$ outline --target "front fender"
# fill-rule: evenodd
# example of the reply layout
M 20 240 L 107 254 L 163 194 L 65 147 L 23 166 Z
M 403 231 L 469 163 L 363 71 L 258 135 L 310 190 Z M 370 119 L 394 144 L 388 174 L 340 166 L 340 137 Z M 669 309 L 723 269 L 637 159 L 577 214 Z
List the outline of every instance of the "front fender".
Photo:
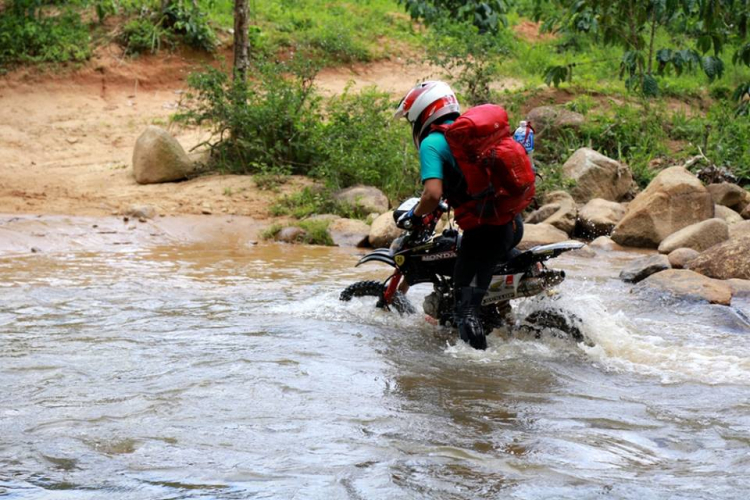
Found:
M 385 248 L 381 248 L 369 253 L 359 260 L 359 262 L 354 266 L 357 267 L 365 263 L 375 261 L 384 263 L 392 267 L 397 268 L 396 263 L 391 253 L 390 249 Z

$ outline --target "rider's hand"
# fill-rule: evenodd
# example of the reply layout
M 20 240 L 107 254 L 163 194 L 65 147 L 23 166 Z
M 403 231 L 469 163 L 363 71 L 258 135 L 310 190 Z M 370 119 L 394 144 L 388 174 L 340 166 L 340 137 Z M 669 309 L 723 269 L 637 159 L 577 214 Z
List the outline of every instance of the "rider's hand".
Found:
M 397 222 L 397 226 L 401 228 L 408 229 L 420 226 L 422 223 L 422 216 L 416 215 L 414 212 L 414 207 L 400 217 Z

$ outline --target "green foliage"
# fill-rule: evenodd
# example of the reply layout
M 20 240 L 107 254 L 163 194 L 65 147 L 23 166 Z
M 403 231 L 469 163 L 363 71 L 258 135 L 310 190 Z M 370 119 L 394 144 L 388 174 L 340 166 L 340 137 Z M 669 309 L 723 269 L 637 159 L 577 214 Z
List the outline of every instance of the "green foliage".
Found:
M 184 43 L 189 46 L 197 49 L 209 52 L 215 50 L 218 40 L 213 30 L 208 23 L 207 13 L 199 8 L 198 3 L 189 3 L 185 0 L 177 0 L 169 3 L 162 15 L 163 16 L 157 24 L 162 26 L 181 37 Z
M 572 69 L 574 65 L 571 64 L 567 65 L 548 66 L 544 73 L 544 81 L 546 85 L 551 86 L 559 87 L 560 83 L 565 82 L 570 82 L 572 78 Z
M 271 208 L 272 215 L 287 215 L 300 219 L 317 214 L 333 214 L 348 218 L 364 219 L 368 215 L 357 208 L 339 201 L 334 198 L 332 189 L 324 187 L 308 187 L 297 193 L 283 197 Z
M 65 7 L 60 14 L 44 14 L 41 8 L 43 2 L 35 0 L 12 0 L 6 9 L 0 16 L 0 64 L 51 62 L 83 61 L 91 57 L 90 38 L 88 29 L 82 22 L 79 15 Z
M 143 53 L 149 53 L 154 54 L 158 52 L 165 40 L 168 40 L 168 32 L 158 25 L 145 18 L 136 18 L 129 21 L 123 26 L 122 31 L 119 37 L 119 41 L 124 48 L 126 54 L 131 55 L 135 55 Z
M 212 123 L 217 139 L 211 144 L 215 168 L 231 173 L 290 174 L 308 175 L 324 180 L 329 189 L 337 189 L 360 183 L 377 185 L 393 198 L 412 193 L 418 188 L 418 167 L 406 124 L 391 120 L 394 104 L 387 94 L 368 89 L 356 94 L 349 91 L 325 101 L 315 91 L 314 83 L 315 68 L 303 54 L 288 63 L 255 62 L 250 72 L 256 77 L 248 82 L 232 81 L 224 72 L 214 69 L 190 76 L 189 83 L 198 94 L 191 96 L 191 109 L 177 118 L 193 124 Z M 320 208 L 319 200 L 312 204 Z M 301 205 L 310 205 L 307 199 Z
M 510 2 L 506 0 L 486 0 L 482 1 L 474 0 L 397 0 L 403 4 L 413 19 L 422 20 L 428 24 L 433 24 L 447 20 L 471 23 L 479 29 L 482 33 L 486 32 L 497 33 L 502 27 L 507 25 L 507 16 Z
M 334 243 L 328 231 L 329 221 L 319 220 L 310 220 L 306 221 L 300 221 L 285 227 L 299 227 L 305 231 L 298 240 L 298 243 L 327 246 L 334 246 Z M 274 239 L 280 233 L 284 226 L 278 224 L 274 224 L 259 234 L 263 240 Z
M 465 102 L 470 105 L 482 104 L 491 101 L 490 85 L 498 76 L 498 61 L 503 57 L 508 55 L 514 42 L 511 36 L 506 32 L 492 34 L 488 33 L 482 34 L 479 29 L 468 23 L 459 23 L 441 22 L 433 26 L 426 40 L 428 62 L 444 69 L 447 77 L 458 91 Z

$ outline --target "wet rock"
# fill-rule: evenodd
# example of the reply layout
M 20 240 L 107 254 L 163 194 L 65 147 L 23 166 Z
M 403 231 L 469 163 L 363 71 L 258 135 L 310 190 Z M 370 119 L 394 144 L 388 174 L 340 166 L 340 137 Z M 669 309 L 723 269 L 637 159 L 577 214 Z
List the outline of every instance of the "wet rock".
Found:
M 739 237 L 745 235 L 750 235 L 750 220 L 746 221 L 742 220 L 744 221 L 729 226 L 729 238 L 731 239 Z
M 741 235 L 714 246 L 703 252 L 688 264 L 688 268 L 706 276 L 718 279 L 729 279 L 733 278 L 750 279 L 750 235 Z
M 384 193 L 375 187 L 359 185 L 344 189 L 335 194 L 334 198 L 338 201 L 346 203 L 353 207 L 357 207 L 364 213 L 375 212 L 382 213 L 388 210 L 389 206 L 388 200 Z
M 359 247 L 369 245 L 368 237 L 370 232 L 370 227 L 364 221 L 342 218 L 338 218 L 330 223 L 328 227 L 328 231 L 334 243 L 339 246 L 350 246 Z
M 577 232 L 586 237 L 595 237 L 603 235 L 609 235 L 617 223 L 625 216 L 626 209 L 619 203 L 598 198 L 589 201 L 584 207 L 579 210 L 577 224 Z
M 194 166 L 180 144 L 165 130 L 155 126 L 148 126 L 137 140 L 132 157 L 134 177 L 139 184 L 146 184 L 167 182 L 185 179 L 194 170 Z
M 733 293 L 733 297 L 750 297 L 750 280 L 738 279 L 730 279 L 725 281 L 731 288 Z
M 732 287 L 725 282 L 707 277 L 690 270 L 679 270 L 669 269 L 649 277 L 636 286 L 636 290 L 653 289 L 667 292 L 678 298 L 696 300 L 704 300 L 710 303 L 724 305 L 730 305 L 732 297 Z
M 595 198 L 599 198 L 611 201 L 620 201 L 630 192 L 633 184 L 633 177 L 629 168 L 589 148 L 581 148 L 568 159 L 563 166 L 564 176 L 575 181 L 575 187 L 570 191 L 576 202 L 585 203 Z
M 396 237 L 400 236 L 403 231 L 396 226 L 393 220 L 393 211 L 389 211 L 379 216 L 371 225 L 368 239 L 370 244 L 374 248 L 379 248 L 388 247 Z
M 729 225 L 735 224 L 744 220 L 740 214 L 733 210 L 725 206 L 721 205 L 715 205 L 715 217 L 723 220 Z
M 527 115 L 526 121 L 530 121 L 538 136 L 553 134 L 563 128 L 570 128 L 577 129 L 586 122 L 583 115 L 566 109 L 561 107 L 549 106 L 543 106 L 532 109 Z
M 560 209 L 560 204 L 556 203 L 549 203 L 551 204 L 546 204 L 530 213 L 525 219 L 524 222 L 530 224 L 535 224 L 543 222 L 552 215 Z
M 30 253 L 39 253 L 43 251 L 38 247 L 31 247 L 30 251 L 32 252 Z
M 723 182 L 725 183 L 710 184 L 706 187 L 713 199 L 715 204 L 729 207 L 733 207 L 739 204 L 744 199 L 744 191 L 739 185 Z
M 567 241 L 569 238 L 568 234 L 560 230 L 549 224 L 543 223 L 537 224 L 525 224 L 523 238 L 518 247 L 521 250 L 526 250 L 534 246 Z
M 299 227 L 293 226 L 289 226 L 291 227 L 286 227 L 280 230 L 275 237 L 276 241 L 284 242 L 289 243 L 298 243 L 304 241 L 305 237 L 307 236 L 307 232 L 303 229 Z
M 609 236 L 600 236 L 593 240 L 589 245 L 590 247 L 599 249 L 607 251 L 614 251 L 623 250 L 623 248 L 612 240 Z
M 639 194 L 630 204 L 624 217 L 615 227 L 612 234 L 612 239 L 619 244 L 626 246 L 656 248 L 668 236 L 683 228 L 710 218 L 714 217 L 714 204 L 710 194 L 697 177 L 682 167 L 669 167 L 656 176 L 645 190 Z
M 658 254 L 653 255 L 636 259 L 628 263 L 622 270 L 619 275 L 620 279 L 626 282 L 633 283 L 637 283 L 654 274 L 671 268 L 669 260 L 666 256 Z
M 658 251 L 661 253 L 667 254 L 679 248 L 690 248 L 701 252 L 717 244 L 727 240 L 729 237 L 728 225 L 723 219 L 712 218 L 686 227 L 670 235 L 659 244 Z
M 131 205 L 124 213 L 124 215 L 137 219 L 143 218 L 147 219 L 151 219 L 155 218 L 158 214 L 156 208 L 150 205 Z
M 674 250 L 668 254 L 668 259 L 670 263 L 672 268 L 677 269 L 681 269 L 685 268 L 686 264 L 698 256 L 701 253 L 691 248 L 679 248 Z

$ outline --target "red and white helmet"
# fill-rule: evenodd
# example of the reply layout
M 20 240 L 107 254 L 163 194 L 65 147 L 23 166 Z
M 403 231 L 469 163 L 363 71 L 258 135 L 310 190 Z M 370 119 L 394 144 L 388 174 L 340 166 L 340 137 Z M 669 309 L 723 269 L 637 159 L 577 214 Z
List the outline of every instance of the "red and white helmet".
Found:
M 423 134 L 429 129 L 431 125 L 439 119 L 452 114 L 457 117 L 460 113 L 460 107 L 455 94 L 447 83 L 439 81 L 428 81 L 419 84 L 409 91 L 400 103 L 394 118 L 405 117 L 412 125 L 412 133 L 415 146 L 419 149 Z

